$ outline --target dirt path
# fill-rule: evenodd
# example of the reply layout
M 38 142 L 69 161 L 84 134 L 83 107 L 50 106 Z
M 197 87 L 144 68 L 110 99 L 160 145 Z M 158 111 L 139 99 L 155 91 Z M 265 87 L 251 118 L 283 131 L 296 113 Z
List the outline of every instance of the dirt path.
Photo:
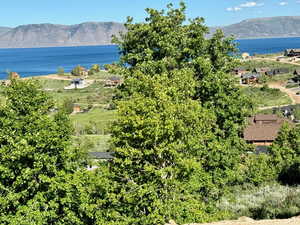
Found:
M 285 88 L 285 83 L 280 82 L 276 82 L 274 83 L 270 83 L 267 85 L 271 88 L 279 89 L 280 91 L 285 93 L 289 96 L 292 101 L 292 103 L 287 105 L 280 105 L 280 107 L 288 106 L 291 105 L 300 104 L 300 95 L 296 95 L 296 92 L 293 91 L 287 88 Z M 279 106 L 269 106 L 265 107 L 261 107 L 259 108 L 260 110 L 271 109 Z M 298 224 L 300 225 L 300 223 Z
M 295 217 L 290 219 L 274 220 L 257 220 L 257 221 L 247 217 L 241 217 L 240 219 L 233 221 L 223 221 L 210 223 L 196 224 L 185 224 L 188 225 L 300 225 L 300 219 L 299 217 Z M 169 224 L 166 225 L 176 225 L 176 223 L 172 221 L 171 220 Z

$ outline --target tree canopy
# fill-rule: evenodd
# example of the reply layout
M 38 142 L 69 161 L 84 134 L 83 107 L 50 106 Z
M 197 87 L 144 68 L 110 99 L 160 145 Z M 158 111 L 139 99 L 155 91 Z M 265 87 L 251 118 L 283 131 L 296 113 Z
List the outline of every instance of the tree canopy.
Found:
M 247 115 L 251 114 L 252 106 L 251 101 L 243 96 L 234 79 L 228 73 L 236 61 L 230 56 L 235 50 L 230 38 L 225 38 L 219 30 L 211 39 L 207 38 L 208 28 L 203 24 L 204 19 L 198 18 L 186 21 L 185 10 L 185 4 L 181 3 L 179 9 L 174 9 L 171 4 L 167 6 L 167 12 L 153 9 L 146 9 L 148 16 L 144 23 L 134 23 L 130 17 L 125 25 L 128 32 L 122 35 L 120 39 L 115 38 L 115 42 L 119 45 L 121 54 L 120 71 L 125 77 L 124 84 L 120 87 L 116 102 L 118 111 L 118 119 L 112 129 L 112 148 L 115 152 L 115 158 L 111 167 L 111 176 L 117 185 L 116 193 L 120 193 L 120 202 L 124 207 L 119 211 L 124 217 L 128 216 L 136 224 L 162 224 L 169 219 L 175 219 L 180 222 L 206 221 L 215 218 L 221 218 L 221 214 L 212 210 L 205 202 L 209 199 L 216 199 L 225 187 L 239 182 L 237 171 L 242 152 L 246 149 L 245 144 L 239 135 Z

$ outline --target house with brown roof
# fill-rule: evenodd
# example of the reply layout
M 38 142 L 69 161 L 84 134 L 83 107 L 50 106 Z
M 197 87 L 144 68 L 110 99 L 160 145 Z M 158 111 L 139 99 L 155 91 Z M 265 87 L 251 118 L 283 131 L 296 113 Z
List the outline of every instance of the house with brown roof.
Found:
M 252 73 L 247 73 L 249 74 L 245 74 L 241 76 L 241 83 L 244 84 L 253 84 L 258 83 L 261 76 L 260 74 Z
M 248 143 L 253 144 L 257 146 L 268 146 L 272 144 L 273 142 L 277 137 L 279 131 L 284 123 L 285 122 L 290 122 L 289 120 L 282 118 L 279 117 L 275 114 L 259 114 L 249 118 L 249 124 L 245 129 L 243 133 L 243 137 Z

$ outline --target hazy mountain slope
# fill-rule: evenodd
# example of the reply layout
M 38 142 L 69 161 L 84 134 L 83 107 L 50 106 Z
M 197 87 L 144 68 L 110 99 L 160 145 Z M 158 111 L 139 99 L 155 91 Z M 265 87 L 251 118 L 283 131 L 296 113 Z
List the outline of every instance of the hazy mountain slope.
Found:
M 88 22 L 83 24 L 74 25 L 66 26 L 68 25 L 39 24 L 23 25 L 12 29 L 5 33 L 0 34 L 0 48 L 12 48 L 35 47 L 69 46 L 100 45 L 106 45 L 111 44 L 111 37 L 113 34 L 117 35 L 121 31 L 126 31 L 123 25 L 119 23 L 109 22 Z
M 5 27 L 0 27 L 0 35 L 7 32 L 13 28 Z
M 239 23 L 227 26 L 221 27 L 225 34 L 226 35 L 233 35 L 237 38 L 259 38 L 264 37 L 268 38 L 273 37 L 300 37 L 300 16 L 291 16 L 289 17 L 279 17 L 261 18 L 245 20 Z M 212 28 L 211 30 L 212 32 L 217 28 Z

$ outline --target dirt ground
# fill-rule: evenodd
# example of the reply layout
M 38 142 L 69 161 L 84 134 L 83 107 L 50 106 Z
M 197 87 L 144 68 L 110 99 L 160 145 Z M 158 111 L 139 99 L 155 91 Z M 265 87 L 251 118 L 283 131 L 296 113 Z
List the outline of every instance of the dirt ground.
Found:
M 210 223 L 196 224 L 185 224 L 188 225 L 300 225 L 300 216 L 289 219 L 275 220 L 257 220 L 257 221 L 247 217 L 242 217 L 237 220 L 227 221 L 223 221 Z M 169 224 L 165 224 L 168 225 L 175 225 L 177 224 L 173 221 L 170 221 Z

